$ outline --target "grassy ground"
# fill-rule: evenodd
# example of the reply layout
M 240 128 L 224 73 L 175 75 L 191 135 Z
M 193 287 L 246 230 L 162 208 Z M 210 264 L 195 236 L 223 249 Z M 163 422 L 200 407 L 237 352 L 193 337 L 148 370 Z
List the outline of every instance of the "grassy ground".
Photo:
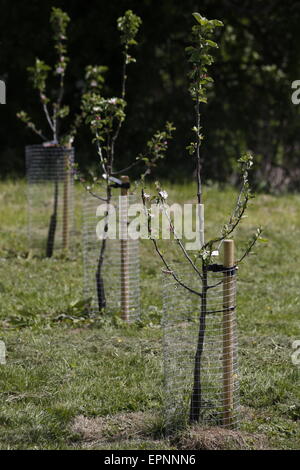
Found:
M 261 448 L 300 449 L 300 425 L 299 366 L 292 365 L 292 341 L 300 338 L 299 318 L 300 252 L 300 195 L 290 195 L 279 197 L 261 195 L 255 199 L 236 239 L 239 252 L 254 226 L 262 224 L 269 242 L 260 246 L 239 271 L 238 315 L 240 338 L 241 402 L 242 408 L 240 433 L 223 435 L 218 429 L 215 433 L 192 429 L 172 439 L 165 436 L 160 410 L 162 399 L 162 385 L 160 263 L 147 241 L 142 246 L 143 321 L 138 325 L 125 326 L 115 318 L 89 319 L 82 310 L 82 275 L 81 235 L 77 234 L 75 248 L 68 258 L 60 256 L 46 260 L 39 254 L 28 251 L 26 233 L 26 186 L 24 182 L 0 182 L 0 320 L 1 324 L 0 337 L 7 345 L 7 365 L 0 365 L 0 449 L 164 449 L 187 448 Z M 234 191 L 229 188 L 221 190 L 210 187 L 205 189 L 206 205 L 206 229 L 209 236 L 222 225 L 230 211 Z M 169 188 L 170 199 L 183 202 L 193 200 L 194 189 L 191 184 Z M 77 208 L 78 222 L 80 227 L 80 203 Z M 80 202 L 80 188 L 76 194 Z

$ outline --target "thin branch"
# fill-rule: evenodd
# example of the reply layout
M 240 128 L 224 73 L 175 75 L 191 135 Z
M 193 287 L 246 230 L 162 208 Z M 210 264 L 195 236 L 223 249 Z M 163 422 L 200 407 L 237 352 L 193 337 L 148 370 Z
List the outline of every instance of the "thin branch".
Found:
M 31 122 L 32 123 L 26 123 L 27 127 L 30 129 L 43 140 L 46 142 L 48 140 L 47 137 L 45 137 L 43 133 L 41 132 L 43 131 L 38 130 L 35 125 Z
M 249 254 L 250 253 L 257 242 L 262 232 L 262 230 L 263 229 L 259 228 L 251 241 L 247 247 L 243 255 L 242 256 L 236 263 L 237 264 L 241 263 Z
M 64 84 L 65 72 L 61 74 L 60 81 L 60 87 L 59 89 L 57 101 L 55 105 L 54 118 L 53 116 L 54 121 L 55 133 L 55 139 L 58 140 L 58 136 L 60 120 L 59 121 L 58 113 L 61 107 L 62 102 L 64 94 Z
M 98 155 L 99 155 L 102 168 L 105 174 L 107 174 L 107 169 L 105 165 L 103 156 L 102 151 L 101 145 L 100 144 L 99 137 L 98 133 L 96 134 L 97 140 L 97 147 Z
M 244 191 L 245 186 L 245 182 L 243 182 L 243 183 L 236 201 L 235 208 L 233 213 L 230 219 L 230 221 L 236 217 L 236 214 L 241 202 L 242 195 Z M 249 198 L 245 198 L 245 203 L 246 205 L 241 216 L 238 217 L 238 220 L 232 231 L 225 236 L 227 236 L 231 234 L 234 230 L 240 221 L 247 207 L 247 205 Z M 225 238 L 224 236 L 220 241 L 220 243 L 217 248 L 217 250 L 220 250 L 220 248 Z
M 217 238 L 211 240 L 206 243 L 203 247 L 203 249 L 205 249 L 209 247 L 211 248 L 215 243 L 222 242 L 224 241 L 226 237 L 230 236 L 238 225 L 246 210 L 248 201 L 249 201 L 249 197 L 247 196 L 245 196 L 245 202 L 240 214 L 239 215 L 236 221 L 231 227 L 229 231 L 228 231 L 223 235 Z
M 57 102 L 58 108 L 59 108 L 62 102 L 64 94 L 64 82 L 65 74 L 64 72 L 61 76 L 60 83 L 60 87 Z
M 111 136 L 109 130 L 107 130 L 106 137 L 106 143 L 107 163 L 107 175 L 110 176 L 112 171 L 114 159 L 114 148 L 112 144 Z
M 207 285 L 207 290 L 217 287 L 223 283 L 223 280 L 222 280 L 217 283 L 213 285 Z
M 49 112 L 48 108 L 46 103 L 41 100 L 42 102 L 43 108 L 46 118 L 51 130 L 52 130 L 53 134 L 54 132 L 54 123 L 51 118 Z
M 112 175 L 116 175 L 121 174 L 131 169 L 142 162 L 142 160 L 139 160 L 132 163 L 132 164 L 125 168 L 124 168 L 121 170 L 116 171 L 112 172 Z
M 201 297 L 202 297 L 202 293 L 196 291 L 191 288 L 182 282 L 177 276 L 171 268 L 165 259 L 158 247 L 158 245 L 155 239 L 151 237 L 150 238 L 154 245 L 156 251 L 160 257 L 162 261 L 169 273 L 173 277 L 176 282 L 190 292 Z
M 122 87 L 121 85 L 122 91 L 122 99 L 125 100 L 126 92 L 127 71 L 127 57 L 128 45 L 125 46 L 124 59 L 122 73 Z M 114 153 L 115 143 L 119 135 L 120 130 L 122 126 L 122 122 L 120 119 L 115 133 L 114 135 L 113 135 L 111 144 L 112 146 L 112 161 L 114 157 Z
M 180 280 L 171 268 L 161 252 L 156 241 L 151 235 L 151 218 L 147 210 L 144 189 L 142 189 L 142 199 L 145 211 L 145 214 L 147 218 L 147 222 L 148 234 L 150 239 L 153 243 L 156 251 L 168 271 L 172 276 L 176 282 L 191 293 L 192 293 L 201 297 L 202 297 L 202 293 L 196 291 L 188 286 Z
M 197 82 L 197 99 L 196 108 L 197 130 L 197 156 L 196 154 L 197 162 L 197 194 L 198 204 L 202 204 L 202 190 L 201 171 L 200 150 L 201 141 L 200 136 L 201 115 L 200 114 L 200 105 L 199 86 Z M 198 76 L 198 83 L 200 77 Z M 198 70 L 198 75 L 199 75 L 199 71 Z
M 183 245 L 181 241 L 178 237 L 176 233 L 175 228 L 166 210 L 164 203 L 162 203 L 164 210 L 166 216 L 170 225 L 171 231 L 173 232 L 175 239 L 177 243 L 181 249 L 185 257 L 191 265 L 195 271 L 199 276 L 202 280 L 202 274 L 197 267 L 188 254 L 187 251 Z
M 86 189 L 88 192 L 90 194 L 94 197 L 104 202 L 108 202 L 108 199 L 106 198 L 104 198 L 95 194 L 92 190 L 88 189 Z
M 127 58 L 128 48 L 128 44 L 125 45 L 124 59 L 122 73 L 122 95 L 121 95 L 123 100 L 125 99 L 126 91 L 127 72 Z

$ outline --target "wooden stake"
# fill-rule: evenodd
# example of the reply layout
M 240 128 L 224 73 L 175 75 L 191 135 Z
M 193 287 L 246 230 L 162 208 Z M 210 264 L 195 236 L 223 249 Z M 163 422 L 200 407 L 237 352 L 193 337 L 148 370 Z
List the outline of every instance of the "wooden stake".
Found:
M 121 219 L 120 223 L 121 231 L 121 241 L 120 239 L 121 247 L 121 318 L 125 321 L 129 321 L 129 257 L 128 234 L 128 188 L 121 188 L 121 194 L 120 215 Z M 128 184 L 130 181 L 128 176 L 121 176 L 122 183 Z
M 69 200 L 70 180 L 69 157 L 69 153 L 64 154 L 64 180 L 63 203 L 63 225 L 62 229 L 63 233 L 62 232 L 63 238 L 63 250 L 67 251 L 69 247 Z
M 224 271 L 223 296 L 223 307 L 224 311 L 223 316 L 223 425 L 228 427 L 232 424 L 233 400 L 234 374 L 234 370 L 233 366 L 234 362 L 234 329 L 233 331 L 235 315 L 235 278 L 231 271 Z M 235 263 L 234 254 L 234 240 L 224 240 L 224 267 L 227 268 L 234 267 Z

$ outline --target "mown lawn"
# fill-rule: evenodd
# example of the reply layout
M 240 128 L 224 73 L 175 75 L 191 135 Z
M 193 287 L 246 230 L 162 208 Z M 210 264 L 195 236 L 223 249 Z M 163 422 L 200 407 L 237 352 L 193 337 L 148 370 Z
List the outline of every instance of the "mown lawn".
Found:
M 0 365 L 0 449 L 163 449 L 188 448 L 188 437 L 172 439 L 165 435 L 161 413 L 163 380 L 160 318 L 162 310 L 160 262 L 149 241 L 142 244 L 142 321 L 136 325 L 124 325 L 115 317 L 90 319 L 82 309 L 82 282 L 83 272 L 81 246 L 80 219 L 82 190 L 77 187 L 77 229 L 76 244 L 68 258 L 58 255 L 52 259 L 45 259 L 38 253 L 28 250 L 27 238 L 26 185 L 24 181 L 0 182 L 0 337 L 7 345 L 7 365 Z M 240 350 L 241 403 L 241 430 L 247 438 L 243 440 L 243 446 L 255 448 L 260 437 L 267 448 L 300 449 L 300 417 L 299 366 L 292 365 L 292 342 L 300 338 L 299 310 L 300 306 L 300 195 L 273 196 L 259 195 L 251 204 L 248 215 L 237 234 L 237 248 L 240 253 L 243 245 L 256 226 L 263 225 L 268 244 L 260 244 L 239 270 L 238 299 L 238 315 Z M 207 237 L 217 231 L 229 214 L 235 191 L 229 188 L 221 189 L 213 186 L 205 188 Z M 195 188 L 191 185 L 169 187 L 170 201 L 192 202 Z M 169 256 L 174 260 L 175 250 Z

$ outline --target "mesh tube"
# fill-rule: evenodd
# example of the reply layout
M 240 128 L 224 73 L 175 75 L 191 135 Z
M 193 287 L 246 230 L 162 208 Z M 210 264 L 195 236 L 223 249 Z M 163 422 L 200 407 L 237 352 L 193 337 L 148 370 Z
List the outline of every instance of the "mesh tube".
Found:
M 235 311 L 236 291 L 236 278 L 235 269 L 228 270 L 222 267 L 219 272 L 206 271 L 203 282 L 195 272 L 193 276 L 187 274 L 181 280 L 198 292 L 204 292 L 203 298 L 188 291 L 179 285 L 170 274 L 164 276 L 164 316 L 163 320 L 164 336 L 164 371 L 165 383 L 164 404 L 167 429 L 173 431 L 194 422 L 198 422 L 204 425 L 229 427 L 233 428 L 237 426 L 239 413 L 239 393 L 237 351 L 237 336 Z
M 45 252 L 46 256 L 52 256 L 54 250 L 62 248 L 68 250 L 73 230 L 74 199 L 72 166 L 74 162 L 74 148 L 70 149 L 59 147 L 45 147 L 41 145 L 26 146 L 25 152 L 26 158 L 26 163 L 28 210 L 28 232 L 30 247 L 39 249 Z
M 97 208 L 102 204 L 105 208 L 105 203 L 87 193 L 84 205 L 84 289 L 84 293 L 91 314 L 98 315 L 104 309 L 109 312 L 117 314 L 126 321 L 137 321 L 140 317 L 140 273 L 139 250 L 139 240 L 126 239 L 120 240 L 117 233 L 117 239 L 106 238 L 102 265 L 99 275 L 99 261 L 103 244 L 103 240 L 99 238 L 98 234 L 103 232 L 99 225 L 104 218 L 97 214 Z M 131 195 L 119 197 L 112 197 L 110 204 L 114 207 L 117 226 L 124 230 L 124 217 L 130 204 L 136 203 L 136 196 Z M 114 219 L 110 215 L 109 224 L 110 230 Z M 102 300 L 102 309 L 99 300 L 100 296 Z

